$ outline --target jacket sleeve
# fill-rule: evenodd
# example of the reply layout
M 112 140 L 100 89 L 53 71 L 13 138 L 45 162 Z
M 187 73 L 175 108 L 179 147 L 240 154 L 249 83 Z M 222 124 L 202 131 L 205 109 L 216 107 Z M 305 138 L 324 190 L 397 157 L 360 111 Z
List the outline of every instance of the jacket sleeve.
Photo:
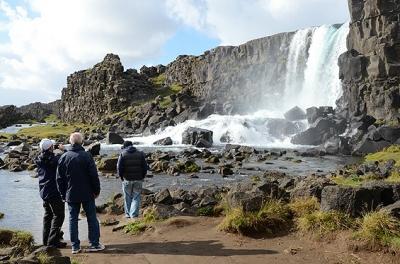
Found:
M 148 169 L 149 171 L 149 167 L 145 158 L 145 156 L 143 152 L 142 155 L 142 159 L 143 175 L 143 179 L 147 174 Z
M 62 158 L 58 160 L 58 163 L 56 175 L 56 180 L 57 188 L 61 196 L 62 200 L 66 201 L 66 188 L 67 190 L 66 184 L 65 165 L 63 164 L 63 160 Z
M 93 191 L 95 195 L 99 195 L 100 193 L 100 182 L 98 172 L 93 158 L 89 153 L 88 158 L 88 170 L 91 186 L 92 184 Z
M 118 175 L 121 179 L 122 181 L 123 179 L 124 170 L 123 163 L 123 158 L 122 154 L 120 154 L 118 159 L 117 166 L 117 171 Z

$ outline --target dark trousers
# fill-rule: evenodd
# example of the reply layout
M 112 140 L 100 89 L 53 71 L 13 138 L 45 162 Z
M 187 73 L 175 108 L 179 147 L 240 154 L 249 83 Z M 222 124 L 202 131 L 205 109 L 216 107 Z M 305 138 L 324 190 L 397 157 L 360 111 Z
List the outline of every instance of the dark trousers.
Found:
M 72 249 L 80 249 L 80 245 L 78 225 L 78 219 L 81 207 L 82 206 L 85 212 L 87 220 L 88 226 L 88 236 L 90 245 L 95 247 L 99 245 L 100 232 L 100 228 L 98 220 L 96 214 L 96 210 L 95 199 L 86 202 L 76 203 L 68 203 L 69 211 L 69 218 L 70 236 L 72 247 Z
M 54 246 L 58 245 L 62 236 L 61 233 L 61 229 L 64 221 L 65 215 L 65 203 L 60 199 L 49 201 L 43 201 L 44 212 L 43 223 L 43 245 Z

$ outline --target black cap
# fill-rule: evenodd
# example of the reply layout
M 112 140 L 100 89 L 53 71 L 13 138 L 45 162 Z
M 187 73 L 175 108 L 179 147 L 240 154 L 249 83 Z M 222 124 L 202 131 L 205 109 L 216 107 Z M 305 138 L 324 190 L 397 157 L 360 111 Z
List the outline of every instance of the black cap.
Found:
M 134 145 L 133 144 L 131 141 L 124 141 L 124 142 L 121 148 L 123 149 L 127 148 Z

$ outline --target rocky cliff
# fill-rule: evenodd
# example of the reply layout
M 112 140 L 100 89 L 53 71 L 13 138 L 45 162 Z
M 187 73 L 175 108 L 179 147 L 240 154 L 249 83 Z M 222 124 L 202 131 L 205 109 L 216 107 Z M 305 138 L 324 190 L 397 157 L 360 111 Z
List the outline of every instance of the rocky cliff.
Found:
M 400 1 L 396 0 L 349 0 L 349 4 L 351 16 L 350 32 L 347 41 L 348 51 L 339 58 L 340 76 L 343 82 L 343 95 L 339 102 L 339 108 L 346 117 L 361 116 L 367 114 L 375 117 L 375 118 L 389 121 L 400 117 L 399 109 L 400 107 Z
M 134 104 L 148 99 L 154 95 L 153 86 L 146 74 L 141 74 L 132 68 L 125 71 L 117 55 L 108 54 L 101 63 L 96 64 L 92 69 L 85 70 L 73 73 L 67 79 L 67 87 L 62 90 L 61 107 L 61 118 L 67 122 L 89 122 L 93 123 L 110 114 L 121 111 Z
M 261 104 L 264 105 L 273 106 L 278 100 L 276 99 L 282 96 L 285 79 L 285 75 L 290 43 L 294 33 L 283 33 L 272 36 L 253 40 L 239 46 L 224 46 L 216 48 L 206 52 L 200 56 L 181 56 L 167 66 L 166 75 L 166 83 L 169 84 L 177 83 L 189 89 L 193 95 L 204 99 L 210 102 L 214 101 L 224 104 L 223 112 L 227 113 L 238 112 L 244 112 L 259 108 Z

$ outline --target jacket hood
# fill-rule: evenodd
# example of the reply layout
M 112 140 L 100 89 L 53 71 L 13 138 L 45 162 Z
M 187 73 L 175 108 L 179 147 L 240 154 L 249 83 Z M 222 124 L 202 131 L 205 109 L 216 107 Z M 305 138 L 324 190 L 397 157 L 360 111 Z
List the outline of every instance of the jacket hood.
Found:
M 130 153 L 133 153 L 137 151 L 137 150 L 134 146 L 130 146 L 124 149 L 124 151 L 126 151 Z
M 80 151 L 84 150 L 83 151 L 85 150 L 82 145 L 76 144 L 72 145 L 67 149 L 70 151 Z

